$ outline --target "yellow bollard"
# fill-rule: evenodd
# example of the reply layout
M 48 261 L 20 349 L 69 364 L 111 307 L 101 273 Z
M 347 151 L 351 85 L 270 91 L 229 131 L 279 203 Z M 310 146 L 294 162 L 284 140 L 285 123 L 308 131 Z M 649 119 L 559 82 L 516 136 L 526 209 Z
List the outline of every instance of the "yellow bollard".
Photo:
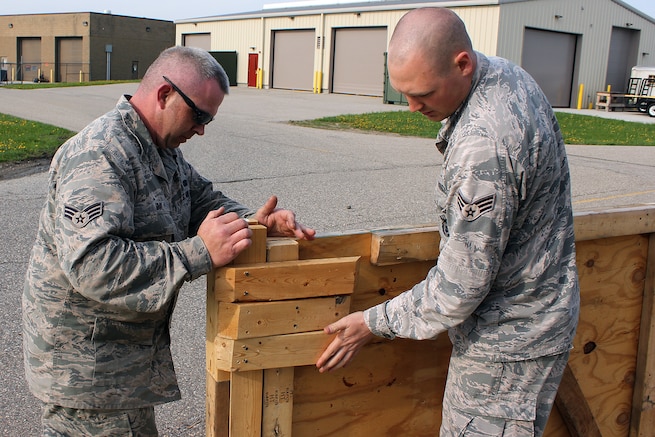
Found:
M 12 66 L 11 75 L 11 79 L 13 83 L 15 80 L 15 70 Z
M 607 87 L 607 92 L 610 93 L 611 91 L 611 84 L 608 84 Z
M 83 81 L 83 73 L 80 69 L 79 76 L 79 82 L 82 83 Z
M 322 71 L 318 71 L 317 74 L 317 92 L 319 95 L 322 91 Z
M 263 70 L 260 68 L 258 68 L 256 72 L 256 88 L 261 89 L 263 88 Z
M 577 107 L 578 110 L 582 109 L 582 103 L 584 88 L 584 84 L 580 84 Z
M 50 82 L 53 83 L 54 83 L 54 78 L 53 71 L 51 68 L 50 73 Z

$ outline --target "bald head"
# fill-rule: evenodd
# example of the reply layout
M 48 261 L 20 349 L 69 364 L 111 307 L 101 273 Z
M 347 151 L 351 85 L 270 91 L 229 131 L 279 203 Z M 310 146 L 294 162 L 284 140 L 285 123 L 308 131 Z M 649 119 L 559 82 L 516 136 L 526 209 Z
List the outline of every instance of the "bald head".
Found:
M 420 56 L 426 63 L 430 63 L 438 71 L 443 67 L 460 52 L 467 52 L 473 58 L 473 51 L 470 39 L 463 22 L 454 12 L 444 8 L 419 8 L 411 11 L 404 15 L 396 26 L 389 45 L 388 56 L 389 64 L 396 64 L 405 62 L 409 57 Z

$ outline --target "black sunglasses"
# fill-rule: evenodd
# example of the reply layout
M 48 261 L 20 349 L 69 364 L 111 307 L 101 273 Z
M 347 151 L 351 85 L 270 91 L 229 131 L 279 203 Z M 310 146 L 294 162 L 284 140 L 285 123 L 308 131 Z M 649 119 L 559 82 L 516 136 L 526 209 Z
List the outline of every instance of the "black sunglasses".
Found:
M 193 113 L 193 121 L 197 124 L 202 125 L 206 125 L 213 121 L 214 117 L 209 113 L 198 108 L 194 102 L 183 92 L 168 78 L 166 76 L 162 76 L 165 81 L 180 95 L 188 106 L 192 109 Z

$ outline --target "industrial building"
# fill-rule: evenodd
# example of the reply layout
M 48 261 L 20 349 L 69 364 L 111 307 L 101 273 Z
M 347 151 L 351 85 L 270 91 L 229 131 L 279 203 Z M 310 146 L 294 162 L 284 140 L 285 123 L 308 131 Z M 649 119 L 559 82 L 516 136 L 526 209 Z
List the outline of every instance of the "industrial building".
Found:
M 8 15 L 0 16 L 0 80 L 64 82 L 106 80 L 126 80 L 142 78 L 145 71 L 161 51 L 175 44 L 175 23 L 169 21 L 113 15 L 108 11 L 104 13 L 75 13 Z
M 504 57 L 522 66 L 536 78 L 555 107 L 574 107 L 581 102 L 586 106 L 592 103 L 597 91 L 626 90 L 632 67 L 639 65 L 655 65 L 655 20 L 619 0 L 466 0 L 420 1 L 375 1 L 321 5 L 316 1 L 271 4 L 259 11 L 176 21 L 176 44 L 199 47 L 222 54 L 233 63 L 233 68 L 227 68 L 235 83 L 254 87 L 382 96 L 394 103 L 393 91 L 386 79 L 385 52 L 396 24 L 403 14 L 417 7 L 434 6 L 450 8 L 463 19 L 471 36 L 475 49 L 487 55 Z

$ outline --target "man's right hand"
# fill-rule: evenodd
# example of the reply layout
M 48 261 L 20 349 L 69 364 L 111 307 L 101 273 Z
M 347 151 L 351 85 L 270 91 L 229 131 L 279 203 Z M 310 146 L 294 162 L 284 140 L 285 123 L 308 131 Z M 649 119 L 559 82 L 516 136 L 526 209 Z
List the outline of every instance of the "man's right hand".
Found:
M 209 252 L 212 262 L 213 267 L 220 267 L 226 265 L 235 258 L 241 252 L 251 245 L 251 239 L 252 232 L 248 227 L 247 221 L 241 218 L 235 213 L 230 213 L 224 214 L 224 208 L 222 207 L 217 210 L 211 211 L 203 221 L 200 226 L 197 234 L 203 241 Z

